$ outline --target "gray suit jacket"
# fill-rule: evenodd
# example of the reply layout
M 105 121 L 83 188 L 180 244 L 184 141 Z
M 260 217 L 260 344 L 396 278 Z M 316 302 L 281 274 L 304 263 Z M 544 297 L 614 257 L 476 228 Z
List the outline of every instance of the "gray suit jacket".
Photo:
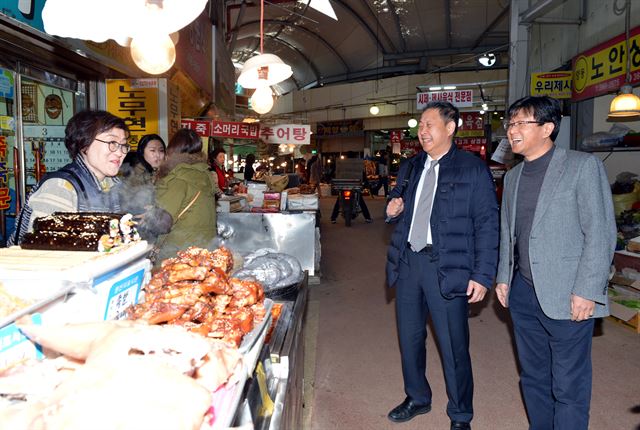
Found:
M 535 290 L 543 312 L 549 317 L 555 319 L 570 319 L 570 300 L 572 294 L 597 302 L 593 317 L 603 317 L 609 314 L 607 292 L 609 270 L 616 244 L 616 227 L 610 188 L 602 162 L 593 155 L 556 147 L 544 178 L 531 229 L 529 255 Z M 515 217 L 518 185 L 524 163 L 520 163 L 505 175 L 501 215 L 500 256 L 497 279 L 497 283 L 511 284 L 514 269 Z

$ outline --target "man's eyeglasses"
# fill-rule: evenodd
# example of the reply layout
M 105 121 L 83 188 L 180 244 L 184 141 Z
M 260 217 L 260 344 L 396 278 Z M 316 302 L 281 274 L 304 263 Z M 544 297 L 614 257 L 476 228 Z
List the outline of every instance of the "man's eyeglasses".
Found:
M 538 121 L 533 121 L 530 120 L 526 121 L 506 122 L 502 123 L 504 128 L 507 132 L 510 128 L 519 128 L 525 124 L 536 124 L 540 125 L 544 124 L 544 122 Z
M 115 152 L 119 149 L 123 154 L 127 154 L 130 151 L 131 147 L 129 144 L 122 144 L 116 141 L 106 141 L 96 138 L 94 140 L 104 143 L 108 144 L 109 149 L 111 152 Z

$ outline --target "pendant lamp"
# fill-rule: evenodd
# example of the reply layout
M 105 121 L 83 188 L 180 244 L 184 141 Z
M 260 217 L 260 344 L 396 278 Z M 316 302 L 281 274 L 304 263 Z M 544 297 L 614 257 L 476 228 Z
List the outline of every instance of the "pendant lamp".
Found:
M 264 5 L 264 0 L 261 0 L 260 23 L 260 54 L 246 61 L 242 69 L 242 71 L 238 79 L 238 83 L 245 88 L 259 88 L 274 85 L 288 79 L 293 73 L 291 67 L 283 62 L 277 55 L 271 54 L 264 54 L 263 49 L 263 27 Z
M 629 46 L 630 42 L 629 33 L 631 0 L 626 0 L 625 9 L 625 29 L 626 63 L 626 70 L 625 81 L 620 90 L 618 95 L 612 101 L 610 107 L 610 111 L 607 118 L 614 121 L 619 120 L 631 120 L 640 119 L 640 98 L 633 93 L 633 89 L 630 83 L 631 81 L 630 76 L 631 68 L 630 55 L 631 55 Z

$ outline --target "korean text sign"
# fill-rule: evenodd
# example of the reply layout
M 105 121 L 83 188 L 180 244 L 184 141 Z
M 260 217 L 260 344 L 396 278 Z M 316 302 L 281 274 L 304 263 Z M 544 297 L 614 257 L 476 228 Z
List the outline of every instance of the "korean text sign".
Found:
M 572 61 L 573 77 L 573 85 L 572 100 L 576 101 L 590 98 L 618 90 L 625 80 L 627 56 L 626 41 L 625 34 L 620 35 L 574 57 Z M 632 84 L 640 82 L 640 26 L 630 31 L 630 79 Z
M 548 96 L 560 99 L 569 99 L 572 95 L 572 80 L 573 72 L 569 71 L 563 71 L 559 72 L 537 73 L 532 73 L 531 78 L 531 83 L 530 94 L 533 96 Z
M 212 136 L 217 137 L 241 139 L 258 139 L 260 129 L 259 124 L 238 122 L 213 121 L 212 126 Z
M 124 119 L 130 130 L 130 143 L 135 151 L 141 137 L 147 134 L 159 134 L 159 92 L 157 79 L 127 79 L 125 80 L 107 80 L 106 84 L 107 90 L 107 110 L 113 114 Z
M 260 137 L 265 143 L 280 144 L 284 144 L 305 145 L 310 144 L 310 125 L 284 124 L 280 124 L 268 127 L 266 126 L 261 127 L 260 133 Z
M 181 127 L 187 129 L 194 130 L 199 136 L 206 137 L 211 136 L 212 130 L 212 121 L 208 120 L 189 120 L 181 119 Z
M 417 108 L 419 110 L 423 110 L 430 101 L 446 101 L 451 103 L 458 108 L 463 107 L 472 107 L 473 103 L 473 90 L 453 90 L 449 91 L 441 91 L 418 93 L 416 94 Z

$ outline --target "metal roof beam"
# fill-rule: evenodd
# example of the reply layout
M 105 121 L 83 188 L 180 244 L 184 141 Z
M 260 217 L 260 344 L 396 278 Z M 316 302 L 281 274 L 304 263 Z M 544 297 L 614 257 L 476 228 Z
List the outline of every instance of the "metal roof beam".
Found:
M 335 57 L 339 59 L 347 73 L 349 73 L 350 69 L 346 62 L 341 55 L 337 52 L 333 46 L 315 32 L 309 30 L 302 26 L 299 26 L 292 23 L 275 20 L 263 20 L 264 24 L 269 24 L 280 25 L 290 27 L 296 31 L 300 31 L 304 33 L 321 42 Z M 247 22 L 241 25 L 237 28 L 231 31 L 234 32 L 239 32 L 243 28 L 252 25 L 259 25 L 260 21 L 250 21 L 252 22 Z M 252 35 L 251 37 L 256 37 Z
M 438 49 L 419 51 L 413 51 L 396 54 L 384 54 L 383 61 L 401 60 L 426 57 L 434 57 L 451 55 L 470 54 L 480 54 L 486 52 L 508 52 L 508 43 L 503 45 L 491 45 L 476 47 L 472 49 L 461 48 Z
M 302 89 L 309 89 L 322 85 L 342 83 L 346 83 L 376 79 L 381 79 L 392 76 L 417 74 L 422 73 L 431 73 L 425 70 L 419 65 L 403 65 L 401 66 L 390 66 L 365 70 L 357 72 L 324 77 L 319 81 L 314 81 L 305 85 Z M 479 66 L 455 66 L 448 68 L 443 73 L 466 71 L 477 71 Z M 508 68 L 508 64 L 492 66 L 492 70 Z
M 446 40 L 446 44 L 447 48 L 451 48 L 451 34 L 452 30 L 451 23 L 451 7 L 450 0 L 444 0 L 445 16 L 445 22 Z
M 529 24 L 533 23 L 537 19 L 546 15 L 546 14 L 560 5 L 566 2 L 566 0 L 540 0 L 534 5 L 520 14 L 519 15 L 519 25 Z
M 474 49 L 479 46 L 479 45 L 487 36 L 507 15 L 510 9 L 510 5 L 507 5 L 496 17 L 486 28 L 476 40 L 473 46 Z

